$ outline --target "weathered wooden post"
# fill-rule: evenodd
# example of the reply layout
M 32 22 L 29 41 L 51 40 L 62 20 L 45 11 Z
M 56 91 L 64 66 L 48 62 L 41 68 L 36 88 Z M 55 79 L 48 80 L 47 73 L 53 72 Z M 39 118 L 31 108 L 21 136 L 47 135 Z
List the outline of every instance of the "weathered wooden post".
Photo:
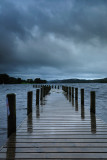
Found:
M 8 131 L 8 138 L 12 133 L 16 132 L 16 96 L 13 92 L 12 94 L 7 94 L 6 100 L 7 106 L 7 113 L 8 119 L 7 117 L 8 121 L 8 125 L 7 123 Z
M 72 98 L 74 98 L 74 87 L 72 87 Z
M 84 119 L 85 118 L 84 111 L 84 89 L 81 89 L 81 118 Z
M 75 88 L 75 110 L 78 111 L 78 88 Z
M 32 98 L 33 92 L 31 91 L 30 90 L 27 94 L 27 115 L 32 112 Z
M 36 105 L 39 105 L 39 89 L 37 89 L 36 92 Z
M 84 105 L 84 89 L 81 89 L 81 106 Z
M 94 113 L 95 115 L 95 91 L 91 91 L 90 94 L 90 112 Z

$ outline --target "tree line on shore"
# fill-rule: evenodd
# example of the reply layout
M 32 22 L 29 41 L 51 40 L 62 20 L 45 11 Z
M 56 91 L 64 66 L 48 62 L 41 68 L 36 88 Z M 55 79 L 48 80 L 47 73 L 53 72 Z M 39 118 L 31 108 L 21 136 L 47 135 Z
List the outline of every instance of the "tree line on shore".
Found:
M 11 77 L 7 74 L 0 74 L 0 84 L 22 84 L 27 83 L 31 84 L 40 83 L 47 83 L 47 81 L 45 80 L 43 80 L 39 78 L 35 78 L 34 80 L 32 79 L 22 80 L 24 79 Z
M 39 84 L 43 83 L 44 84 L 48 82 L 49 83 L 107 83 L 107 78 L 101 79 L 88 80 L 84 79 L 70 79 L 56 80 L 49 81 L 40 79 L 41 78 L 35 78 L 34 80 L 32 79 L 22 80 L 24 79 L 11 77 L 7 74 L 0 74 L 0 84 L 27 84 L 25 83 L 34 84 Z

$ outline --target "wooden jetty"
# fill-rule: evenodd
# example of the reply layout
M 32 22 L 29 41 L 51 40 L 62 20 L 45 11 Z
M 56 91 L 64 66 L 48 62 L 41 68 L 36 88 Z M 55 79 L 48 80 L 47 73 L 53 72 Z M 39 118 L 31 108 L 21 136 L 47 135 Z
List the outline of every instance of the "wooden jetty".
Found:
M 99 160 L 103 159 L 107 159 L 107 124 L 95 117 L 95 114 L 91 114 L 84 106 L 83 108 L 77 103 L 72 103 L 73 99 L 68 97 L 68 95 L 61 90 L 57 89 L 52 89 L 49 95 L 45 97 L 38 107 L 34 108 L 32 114 L 29 114 L 27 118 L 23 122 L 20 126 L 15 133 L 10 136 L 6 144 L 1 148 L 0 155 L 0 159 L 15 159 L 13 160 L 20 159 L 25 159 L 29 160 L 36 159 L 42 160 L 49 159 L 64 160 L 68 159 L 72 160 L 76 159 L 83 160 L 95 159 Z

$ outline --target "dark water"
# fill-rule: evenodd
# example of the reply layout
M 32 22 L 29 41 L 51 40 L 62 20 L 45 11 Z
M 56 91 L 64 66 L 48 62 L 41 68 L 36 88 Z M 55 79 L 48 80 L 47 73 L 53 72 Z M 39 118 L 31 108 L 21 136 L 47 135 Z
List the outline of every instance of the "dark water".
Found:
M 36 91 L 36 89 L 32 87 L 34 86 L 32 85 L 24 84 L 20 85 L 16 84 L 18 85 L 0 85 L 0 147 L 5 143 L 7 136 L 7 116 L 6 99 L 6 94 L 11 93 L 16 93 L 16 109 L 17 123 L 17 127 L 19 126 L 22 121 L 26 118 L 27 112 L 27 92 L 29 91 L 33 91 L 33 107 L 35 107 Z M 64 84 L 66 85 L 74 87 L 76 87 L 79 89 L 78 96 L 78 103 L 80 106 L 80 89 L 83 88 L 84 88 L 85 104 L 85 108 L 90 109 L 90 91 L 96 91 L 96 115 L 105 122 L 107 123 L 107 84 L 96 84 L 98 83 L 91 84 L 87 84 L 89 83 L 83 84 L 77 83 L 75 84 Z

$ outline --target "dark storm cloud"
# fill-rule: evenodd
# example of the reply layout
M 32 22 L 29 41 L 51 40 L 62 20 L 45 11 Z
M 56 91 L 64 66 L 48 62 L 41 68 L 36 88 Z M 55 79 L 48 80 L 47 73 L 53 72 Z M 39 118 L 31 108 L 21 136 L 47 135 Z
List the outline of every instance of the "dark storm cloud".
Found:
M 106 75 L 107 71 L 105 69 L 104 65 L 106 65 L 107 53 L 106 55 L 107 25 L 107 0 L 43 0 L 20 0 L 16 1 L 12 0 L 0 0 L 0 64 L 0 72 L 7 72 L 20 71 L 25 72 L 27 69 L 29 73 L 34 70 L 36 74 L 38 69 L 41 74 L 43 74 L 42 70 L 47 74 L 55 71 L 56 74 L 61 75 L 65 73 L 72 76 L 72 73 L 81 74 L 92 73 L 96 73 Z

